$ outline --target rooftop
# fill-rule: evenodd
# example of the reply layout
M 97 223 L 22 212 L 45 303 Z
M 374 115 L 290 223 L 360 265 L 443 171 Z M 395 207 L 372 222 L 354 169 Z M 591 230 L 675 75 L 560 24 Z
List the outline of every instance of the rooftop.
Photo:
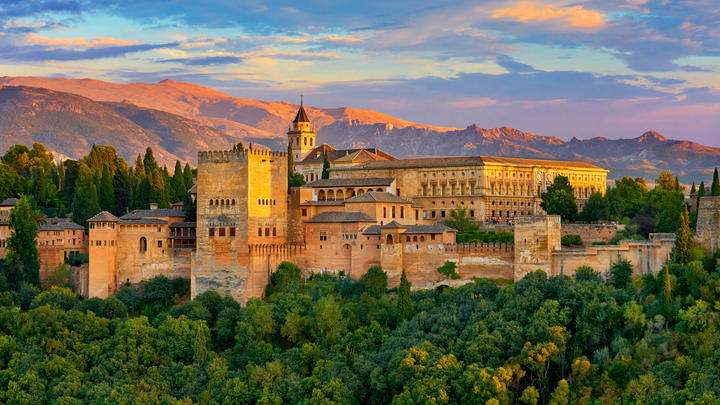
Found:
M 394 203 L 409 204 L 413 204 L 413 202 L 402 198 L 394 194 L 386 192 L 367 192 L 344 200 L 345 203 L 373 202 Z
M 335 187 L 354 187 L 377 186 L 390 186 L 394 182 L 394 178 L 380 177 L 375 178 L 349 178 L 321 179 L 306 184 L 302 187 L 316 188 Z
M 324 212 L 317 215 L 307 221 L 309 223 L 346 223 L 369 222 L 375 222 L 375 219 L 362 212 L 346 212 L 332 211 L 330 212 Z
M 170 208 L 159 208 L 155 209 L 151 209 L 135 210 L 128 214 L 124 215 L 121 219 L 128 215 L 133 215 L 139 217 L 147 218 L 170 217 L 184 217 L 185 215 L 183 211 L 178 209 Z
M 535 159 L 502 157 L 480 156 L 463 156 L 455 157 L 449 156 L 447 157 L 438 157 L 392 160 L 369 161 L 360 165 L 348 167 L 334 167 L 329 170 L 355 170 L 407 168 L 447 167 L 458 166 L 484 166 L 490 164 L 525 166 L 531 167 L 535 166 L 565 168 L 574 168 L 594 170 L 606 170 L 600 167 L 586 162 L 560 161 Z
M 102 211 L 91 218 L 86 222 L 117 222 L 118 218 L 112 214 L 106 211 Z
M 196 226 L 196 222 L 175 222 L 170 225 L 170 228 L 195 228 Z
M 374 161 L 397 160 L 397 158 L 377 148 L 344 149 L 340 150 L 336 149 L 331 146 L 326 144 L 322 144 L 313 149 L 300 163 L 305 164 L 310 163 L 317 164 L 323 162 L 326 152 L 331 162 L 365 162 Z M 365 151 L 366 153 L 360 154 L 359 151 Z
M 8 198 L 6 199 L 0 203 L 0 207 L 6 207 L 10 206 L 11 207 L 15 205 L 20 200 L 17 198 Z

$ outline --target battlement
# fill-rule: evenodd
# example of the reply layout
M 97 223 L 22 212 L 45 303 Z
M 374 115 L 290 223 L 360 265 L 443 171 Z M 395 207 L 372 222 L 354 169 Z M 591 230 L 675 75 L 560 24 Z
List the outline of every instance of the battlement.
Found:
M 204 151 L 198 152 L 198 163 L 214 163 L 237 162 L 243 162 L 247 161 L 249 156 L 273 157 L 280 158 L 287 158 L 287 152 L 278 152 L 261 149 L 238 149 L 236 150 Z
M 273 255 L 290 256 L 299 255 L 303 253 L 306 247 L 304 243 L 287 243 L 283 244 L 258 244 L 248 245 L 250 255 Z
M 705 196 L 701 198 L 700 197 L 699 208 L 702 209 L 720 210 L 720 196 Z

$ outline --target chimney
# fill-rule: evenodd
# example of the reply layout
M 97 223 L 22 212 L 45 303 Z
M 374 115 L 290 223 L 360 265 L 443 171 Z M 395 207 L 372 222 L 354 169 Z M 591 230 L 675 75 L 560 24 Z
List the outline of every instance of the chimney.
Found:
M 158 203 L 151 202 L 150 204 L 149 202 L 149 209 L 153 210 L 158 209 Z

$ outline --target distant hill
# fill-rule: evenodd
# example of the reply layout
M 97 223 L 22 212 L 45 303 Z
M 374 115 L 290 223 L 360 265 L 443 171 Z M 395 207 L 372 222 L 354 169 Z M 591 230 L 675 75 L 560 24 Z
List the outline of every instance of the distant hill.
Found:
M 228 148 L 241 141 L 216 129 L 177 115 L 157 110 L 141 108 L 128 103 L 101 103 L 81 96 L 44 89 L 20 86 L 0 87 L 0 150 L 4 151 L 10 146 L 17 143 L 28 144 L 41 141 L 50 150 L 62 157 L 78 158 L 87 154 L 93 144 L 113 145 L 123 157 L 131 161 L 148 146 L 153 148 L 157 160 L 168 165 L 178 159 L 185 162 L 194 160 L 198 150 Z
M 0 77 L 0 137 L 0 148 L 15 143 L 43 142 L 60 154 L 75 157 L 85 153 L 92 143 L 108 143 L 116 146 L 124 156 L 133 156 L 148 146 L 158 149 L 159 158 L 169 161 L 177 158 L 194 161 L 197 150 L 226 148 L 242 139 L 280 150 L 286 149 L 286 129 L 298 108 L 297 104 L 239 98 L 204 87 L 170 80 L 154 83 L 117 84 L 87 79 L 52 79 L 36 77 Z M 534 134 L 507 127 L 487 129 L 472 124 L 465 129 L 420 125 L 374 111 L 349 108 L 305 107 L 318 131 L 318 141 L 338 147 L 379 147 L 398 156 L 455 155 L 487 155 L 579 160 L 598 164 L 611 170 L 610 178 L 628 175 L 654 178 L 660 170 L 670 170 L 680 175 L 685 182 L 707 179 L 712 168 L 720 165 L 720 148 L 708 147 L 688 141 L 670 140 L 651 130 L 636 138 L 613 140 L 599 137 L 585 140 L 573 139 L 567 142 L 555 137 Z M 37 88 L 50 89 L 44 93 Z M 43 100 L 37 104 L 30 100 Z

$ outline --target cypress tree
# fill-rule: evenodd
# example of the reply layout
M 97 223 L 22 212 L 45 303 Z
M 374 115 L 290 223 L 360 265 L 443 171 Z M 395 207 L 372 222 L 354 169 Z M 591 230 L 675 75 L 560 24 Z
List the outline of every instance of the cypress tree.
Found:
M 139 180 L 147 176 L 146 175 L 145 166 L 144 166 L 142 157 L 139 153 L 136 159 L 134 171 L 135 177 Z
M 39 275 L 40 261 L 36 241 L 38 225 L 37 221 L 41 216 L 30 197 L 23 195 L 11 211 L 9 220 L 10 236 L 7 240 L 7 247 L 8 253 L 6 258 L 9 268 L 8 280 L 11 286 L 18 289 L 23 282 L 39 286 Z
M 173 175 L 171 179 L 171 196 L 172 202 L 176 202 L 183 201 L 187 192 L 187 188 L 185 184 L 185 180 L 183 172 L 182 167 L 179 161 L 176 162 Z
M 143 177 L 137 184 L 135 191 L 133 195 L 133 209 L 148 209 L 151 197 L 151 188 L 150 181 L 148 177 Z
M 327 151 L 326 149 L 324 156 L 323 166 L 321 178 L 324 179 L 329 179 L 329 173 L 328 169 L 330 168 L 330 163 Z
M 689 217 L 687 207 L 683 207 L 680 214 L 680 225 L 676 232 L 676 239 L 672 254 L 673 261 L 680 264 L 687 264 L 690 260 L 690 251 L 692 247 L 692 234 L 689 223 Z
M 120 216 L 128 213 L 131 206 L 135 187 L 131 172 L 129 169 L 120 169 L 115 172 L 113 179 L 114 199 L 114 209 L 113 214 Z
M 186 193 L 183 202 L 184 220 L 187 222 L 195 222 L 197 217 L 196 216 L 196 204 L 192 197 L 191 193 Z
M 665 263 L 663 275 L 664 280 L 663 287 L 663 297 L 662 304 L 663 314 L 667 320 L 671 316 L 671 312 L 673 304 L 672 299 L 672 288 L 670 275 L 669 270 L 669 265 Z
M 690 195 L 696 194 L 697 191 L 696 186 L 694 181 L 693 181 L 690 192 Z
M 108 166 L 103 166 L 100 185 L 98 196 L 101 209 L 110 212 L 115 212 L 115 195 L 113 183 L 113 176 Z
M 193 176 L 192 170 L 188 162 L 186 164 L 183 171 L 183 178 L 184 176 L 186 190 L 188 190 L 194 185 Z
M 398 291 L 398 301 L 397 305 L 398 315 L 399 320 L 405 320 L 410 319 L 413 315 L 414 310 L 413 305 L 414 305 L 410 294 L 411 290 L 411 285 L 407 278 L 404 269 L 401 276 L 400 285 Z
M 89 168 L 85 164 L 81 163 L 80 167 L 80 171 L 75 189 L 75 194 L 73 202 L 73 221 L 84 226 L 87 220 L 101 211 L 97 189 L 94 179 L 95 177 Z
M 704 183 L 704 181 L 701 181 L 697 192 L 696 203 L 696 211 L 699 207 L 700 199 L 706 196 L 706 187 Z
M 720 196 L 720 180 L 718 174 L 718 170 L 719 169 L 715 168 L 713 176 L 713 180 L 711 188 L 711 196 Z
M 159 171 L 159 167 L 156 162 L 152 149 L 149 146 L 146 150 L 143 160 L 143 164 L 146 174 L 150 175 L 152 173 Z

